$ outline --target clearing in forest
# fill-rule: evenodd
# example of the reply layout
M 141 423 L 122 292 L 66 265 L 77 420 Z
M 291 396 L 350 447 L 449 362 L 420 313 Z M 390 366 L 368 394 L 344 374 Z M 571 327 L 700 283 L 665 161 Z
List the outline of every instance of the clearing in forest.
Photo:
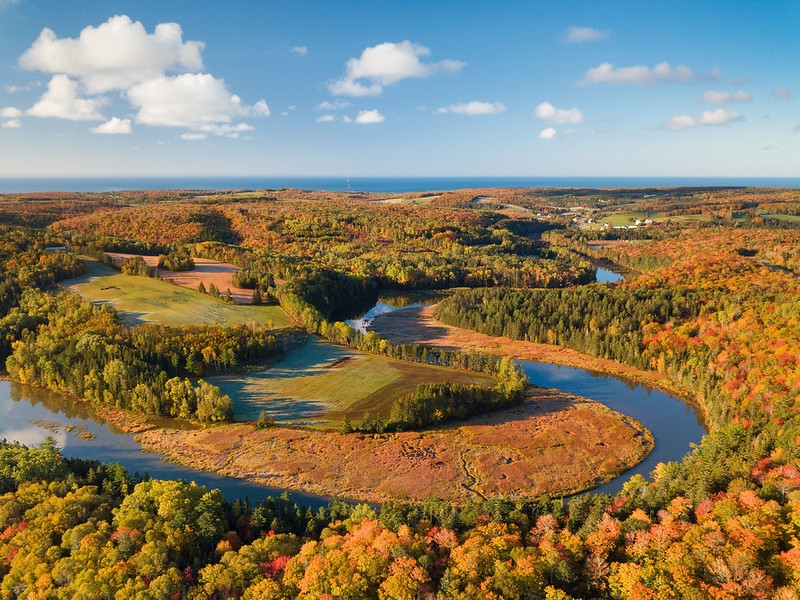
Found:
M 267 416 L 284 423 L 337 429 L 348 417 L 355 426 L 368 414 L 373 418 L 386 417 L 395 399 L 413 392 L 420 383 L 430 384 L 447 381 L 467 385 L 473 384 L 494 388 L 498 380 L 488 375 L 385 358 L 362 353 L 311 337 L 306 344 L 281 361 L 267 368 L 250 374 L 207 378 L 233 399 L 234 416 L 237 421 L 256 420 L 263 409 Z
M 271 321 L 276 329 L 290 326 L 290 320 L 283 310 L 276 306 L 233 305 L 214 298 L 168 282 L 146 277 L 123 275 L 112 268 L 97 261 L 86 258 L 87 272 L 84 276 L 64 281 L 62 285 L 75 292 L 88 301 L 97 304 L 109 304 L 116 309 L 122 321 L 130 325 L 153 322 L 165 325 L 225 325 L 237 323 L 263 323 Z

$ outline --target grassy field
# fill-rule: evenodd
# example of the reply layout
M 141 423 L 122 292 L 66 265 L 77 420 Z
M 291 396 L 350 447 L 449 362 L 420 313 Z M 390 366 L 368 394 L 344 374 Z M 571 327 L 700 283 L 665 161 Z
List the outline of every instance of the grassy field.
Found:
M 356 425 L 368 410 L 371 417 L 384 417 L 396 399 L 415 390 L 418 384 L 451 381 L 458 383 L 494 386 L 498 380 L 485 375 L 372 356 L 311 338 L 305 345 L 280 362 L 268 368 L 245 376 L 217 377 L 208 379 L 233 399 L 235 420 L 256 420 L 262 410 L 277 421 L 326 428 L 338 428 L 347 416 Z
M 81 277 L 64 281 L 63 285 L 89 301 L 97 304 L 104 303 L 112 305 L 118 312 L 122 320 L 131 325 L 146 322 L 154 322 L 166 325 L 185 325 L 248 323 L 263 323 L 271 320 L 275 328 L 287 327 L 290 323 L 288 317 L 280 307 L 272 306 L 232 305 L 171 283 L 150 278 L 122 275 L 110 267 L 93 260 L 86 260 L 87 274 Z

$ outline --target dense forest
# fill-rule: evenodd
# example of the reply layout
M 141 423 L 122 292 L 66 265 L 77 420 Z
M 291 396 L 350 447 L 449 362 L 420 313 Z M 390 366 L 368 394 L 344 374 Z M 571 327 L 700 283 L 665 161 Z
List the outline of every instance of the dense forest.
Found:
M 800 593 L 800 273 L 799 194 L 795 190 L 687 189 L 667 190 L 474 190 L 411 198 L 399 205 L 284 191 L 238 196 L 178 194 L 163 206 L 163 219 L 146 219 L 152 195 L 92 199 L 98 211 L 57 198 L 10 199 L 0 207 L 10 219 L 0 239 L 0 345 L 10 376 L 123 408 L 213 422 L 225 418 L 225 399 L 198 376 L 246 365 L 286 350 L 303 334 L 231 327 L 206 328 L 124 327 L 111 309 L 93 306 L 51 285 L 84 270 L 72 253 L 46 250 L 71 244 L 109 252 L 119 247 L 151 244 L 156 254 L 220 258 L 241 266 L 253 288 L 271 294 L 305 331 L 373 353 L 493 373 L 511 390 L 519 374 L 505 362 L 481 355 L 393 344 L 330 320 L 335 309 L 386 288 L 464 286 L 437 307 L 440 320 L 495 335 L 560 345 L 660 373 L 702 409 L 710 432 L 681 462 L 659 465 L 649 478 L 634 476 L 615 497 L 587 494 L 566 501 L 535 498 L 450 505 L 433 498 L 422 505 L 396 503 L 375 507 L 337 502 L 314 512 L 283 498 L 253 506 L 188 483 L 151 481 L 116 466 L 64 459 L 51 442 L 36 448 L 0 443 L 0 598 L 510 598 L 766 598 L 795 599 Z M 416 426 L 484 402 L 486 393 L 443 387 L 419 388 L 416 397 L 396 408 L 396 417 Z M 592 259 L 619 263 L 640 273 L 619 284 L 592 283 Z M 593 222 L 655 216 L 653 226 L 628 230 L 588 226 Z

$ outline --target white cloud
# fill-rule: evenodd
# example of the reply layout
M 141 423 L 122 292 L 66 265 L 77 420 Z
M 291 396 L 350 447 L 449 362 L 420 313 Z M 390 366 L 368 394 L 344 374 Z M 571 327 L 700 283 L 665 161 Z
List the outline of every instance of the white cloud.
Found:
M 359 112 L 355 120 L 355 123 L 360 124 L 372 124 L 384 122 L 385 118 L 377 109 L 374 110 L 364 110 Z
M 99 109 L 109 103 L 108 99 L 98 94 L 119 90 L 122 98 L 128 100 L 137 112 L 136 123 L 155 126 L 183 127 L 193 131 L 187 139 L 199 139 L 210 134 L 237 137 L 243 132 L 253 130 L 252 125 L 234 122 L 245 117 L 266 117 L 271 113 L 265 101 L 260 100 L 252 105 L 245 105 L 238 96 L 229 91 L 223 80 L 201 72 L 203 65 L 201 54 L 205 44 L 195 41 L 184 41 L 181 27 L 176 23 L 160 23 L 150 35 L 141 24 L 124 15 L 112 17 L 99 26 L 83 28 L 78 38 L 59 39 L 53 30 L 44 29 L 34 43 L 19 59 L 20 67 L 54 74 L 44 95 L 27 113 L 34 116 L 63 118 L 74 120 L 105 120 Z M 96 133 L 131 133 L 130 121 L 116 118 L 92 129 Z
M 305 46 L 296 46 L 290 49 L 291 52 L 296 54 L 301 57 L 306 56 L 308 52 L 308 48 Z
M 317 118 L 316 122 L 320 123 L 329 122 L 333 122 L 336 118 L 332 115 L 327 114 L 329 115 L 323 115 Z
M 11 119 L 11 120 L 4 122 L 2 125 L 3 128 L 20 128 L 22 125 L 20 120 L 18 119 Z
M 327 86 L 332 94 L 359 97 L 380 95 L 383 91 L 384 87 L 408 78 L 424 78 L 443 72 L 456 73 L 464 67 L 466 63 L 448 59 L 435 63 L 424 63 L 419 58 L 430 55 L 430 49 L 407 40 L 399 43 L 385 43 L 365 49 L 359 58 L 351 58 L 347 64 L 345 75 Z
M 570 43 L 579 43 L 602 40 L 608 38 L 610 32 L 586 27 L 580 27 L 572 26 L 567 29 L 566 40 Z
M 703 78 L 716 79 L 716 73 L 700 74 L 696 73 L 688 67 L 680 65 L 673 68 L 668 62 L 662 62 L 652 68 L 646 66 L 618 67 L 606 62 L 594 68 L 587 70 L 584 78 L 579 84 L 586 85 L 606 84 L 611 85 L 622 85 L 626 84 L 637 85 L 653 84 L 667 82 L 688 82 Z
M 659 126 L 660 129 L 673 130 L 678 130 L 706 126 L 716 126 L 725 125 L 732 122 L 743 120 L 743 117 L 734 110 L 720 108 L 714 111 L 704 111 L 698 119 L 689 115 L 680 115 L 673 117 Z
M 546 101 L 536 106 L 535 113 L 536 117 L 553 123 L 564 124 L 576 124 L 583 122 L 583 113 L 579 108 L 563 109 L 558 109 Z
M 10 6 L 14 5 L 19 4 L 19 0 L 0 0 L 0 10 L 2 10 Z
M 710 90 L 704 93 L 702 97 L 702 102 L 705 104 L 720 104 L 736 102 L 743 103 L 749 102 L 752 100 L 752 96 L 747 92 L 743 90 L 739 90 L 734 94 L 727 91 L 722 92 Z
M 22 92 L 26 92 L 30 91 L 31 87 L 29 86 L 7 85 L 5 85 L 4 88 L 6 92 L 12 94 Z
M 352 123 L 353 121 L 353 119 L 351 117 L 347 116 L 343 116 L 342 119 L 343 122 L 348 123 Z
M 336 99 L 333 103 L 328 101 L 324 101 L 315 108 L 318 110 L 337 110 L 352 106 L 351 103 Z
M 782 86 L 778 86 L 773 89 L 771 93 L 774 98 L 781 100 L 791 100 L 791 91 L 787 88 Z
M 162 76 L 167 70 L 198 71 L 203 68 L 201 52 L 205 44 L 193 41 L 183 42 L 181 26 L 176 23 L 162 23 L 157 25 L 153 34 L 148 34 L 141 22 L 133 22 L 128 16 L 114 16 L 97 28 L 89 26 L 83 29 L 78 39 L 66 38 L 60 40 L 52 29 L 45 28 L 36 41 L 19 59 L 20 66 L 26 69 L 73 76 L 79 78 L 89 93 L 100 93 L 116 89 L 123 90 L 135 84 Z
M 0 110 L 0 117 L 5 118 L 17 118 L 23 116 L 24 112 L 15 107 L 5 107 Z
M 447 107 L 442 107 L 437 110 L 438 113 L 453 113 L 473 116 L 476 115 L 485 115 L 498 114 L 507 110 L 504 104 L 498 102 L 494 103 L 475 101 L 461 104 L 454 104 Z
M 203 140 L 207 139 L 208 135 L 204 133 L 185 133 L 180 136 L 181 139 L 191 141 L 196 141 Z
M 121 119 L 114 117 L 108 121 L 96 127 L 89 129 L 92 133 L 112 135 L 117 134 L 129 134 L 132 132 L 131 119 Z
M 138 84 L 128 90 L 127 97 L 138 110 L 136 121 L 143 124 L 156 126 L 183 127 L 196 130 L 206 130 L 221 135 L 227 135 L 232 132 L 217 124 L 229 124 L 236 118 L 248 116 L 266 116 L 270 114 L 266 102 L 262 100 L 251 106 L 243 105 L 239 96 L 230 93 L 222 79 L 217 79 L 209 74 L 185 74 L 174 77 L 163 77 Z
M 67 75 L 62 74 L 53 76 L 46 91 L 35 105 L 27 111 L 28 115 L 39 117 L 53 117 L 71 120 L 102 120 L 105 118 L 97 111 L 100 107 L 108 103 L 105 98 L 79 98 L 77 94 L 78 88 L 78 83 L 70 79 Z
M 557 135 L 557 130 L 551 127 L 543 129 L 539 134 L 537 138 L 545 140 L 550 140 L 555 139 Z

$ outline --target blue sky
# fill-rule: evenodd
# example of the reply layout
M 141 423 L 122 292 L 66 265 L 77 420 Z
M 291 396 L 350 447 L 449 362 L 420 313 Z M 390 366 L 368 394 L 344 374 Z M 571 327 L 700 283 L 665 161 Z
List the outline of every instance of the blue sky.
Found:
M 430 2 L 190 1 L 0 0 L 0 177 L 124 175 L 400 176 L 798 176 L 800 163 L 800 5 L 796 1 L 542 2 Z

